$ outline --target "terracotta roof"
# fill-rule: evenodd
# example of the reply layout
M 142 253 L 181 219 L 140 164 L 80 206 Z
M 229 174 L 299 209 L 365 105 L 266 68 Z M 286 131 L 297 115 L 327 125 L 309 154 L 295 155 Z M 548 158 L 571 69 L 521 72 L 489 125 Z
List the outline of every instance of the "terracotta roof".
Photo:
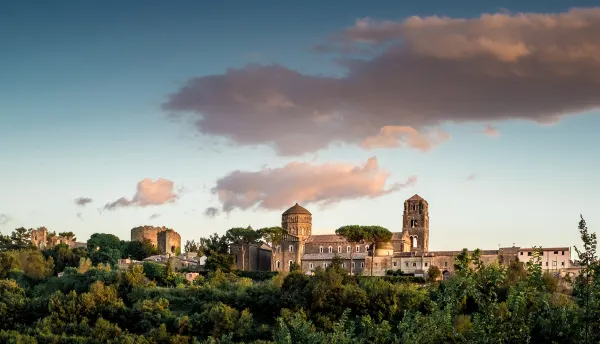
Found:
M 423 202 L 427 203 L 427 201 L 417 194 L 414 195 L 407 200 L 410 201 L 425 201 Z
M 334 242 L 347 243 L 346 239 L 341 236 L 339 236 L 335 234 L 326 234 L 322 235 L 312 235 L 307 238 L 306 242 L 309 243 L 323 243 Z
M 570 247 L 551 247 L 549 248 L 542 248 L 544 252 L 545 251 L 566 251 L 570 250 Z M 520 251 L 532 251 L 535 249 L 533 248 L 521 248 Z
M 302 256 L 302 260 L 329 260 L 333 259 L 336 255 L 341 258 L 350 260 L 350 254 L 348 253 L 307 253 Z M 356 260 L 360 260 L 364 259 L 365 255 L 364 253 L 354 253 L 353 255 L 353 259 Z
M 284 212 L 283 215 L 294 214 L 306 214 L 311 215 L 311 214 L 308 210 L 296 203 L 296 204 Z

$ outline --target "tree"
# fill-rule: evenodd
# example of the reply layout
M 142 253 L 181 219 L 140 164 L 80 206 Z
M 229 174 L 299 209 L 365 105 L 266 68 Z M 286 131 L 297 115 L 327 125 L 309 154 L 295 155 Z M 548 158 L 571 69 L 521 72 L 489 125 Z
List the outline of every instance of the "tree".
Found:
M 12 245 L 12 249 L 20 249 L 29 248 L 33 246 L 31 242 L 31 229 L 27 229 L 23 227 L 21 227 L 14 230 L 11 234 L 10 238 Z
M 363 226 L 355 225 L 346 225 L 348 226 L 343 226 L 337 229 L 335 233 L 340 236 L 344 237 L 351 245 L 350 260 L 350 275 L 353 275 L 353 258 L 355 250 L 356 245 L 364 243 L 366 235 L 365 231 Z
M 432 265 L 429 269 L 427 275 L 427 280 L 430 282 L 434 282 L 441 276 L 441 272 L 439 268 L 436 266 Z
M 578 302 L 582 308 L 582 319 L 584 328 L 582 336 L 585 343 L 598 342 L 600 331 L 600 325 L 597 320 L 600 316 L 600 266 L 597 255 L 597 240 L 596 233 L 589 233 L 586 222 L 581 214 L 578 228 L 583 242 L 583 250 L 580 251 L 577 247 L 574 247 L 579 259 L 580 264 L 582 268 L 574 286 Z
M 224 272 L 228 272 L 231 271 L 233 263 L 233 257 L 229 252 L 229 243 L 226 236 L 219 236 L 216 232 L 208 238 L 200 238 L 200 243 L 199 245 L 205 253 L 206 257 L 205 269 L 212 271 L 219 269 Z
M 250 226 L 246 228 L 238 227 L 229 229 L 226 233 L 226 237 L 230 244 L 234 244 L 239 247 L 242 254 L 242 270 L 245 271 L 246 270 L 245 259 L 246 248 L 251 244 L 257 243 L 260 238 L 260 234 L 256 231 Z
M 91 235 L 90 239 L 87 242 L 87 247 L 90 253 L 90 257 L 95 266 L 100 263 L 109 263 L 114 266 L 121 257 L 122 253 L 122 245 L 120 240 L 117 236 L 110 234 L 96 233 Z
M 200 256 L 204 255 L 203 248 L 200 243 L 196 243 L 196 241 L 194 240 L 187 240 L 184 246 L 185 253 L 186 252 L 194 253 L 192 252 L 194 252 L 198 254 L 198 256 Z
M 281 227 L 276 226 L 274 227 L 267 227 L 259 229 L 259 234 L 262 239 L 270 246 L 271 250 L 271 271 L 275 271 L 275 263 L 276 247 L 281 244 L 284 238 L 286 231 Z
M 67 231 L 69 232 L 60 232 L 58 235 L 61 237 L 68 238 L 66 239 L 71 240 L 75 241 L 76 240 L 76 236 L 75 235 L 72 231 Z
M 382 243 L 390 241 L 393 235 L 388 229 L 380 226 L 366 226 L 362 228 L 365 233 L 365 240 L 372 243 L 371 248 L 371 254 L 372 254 L 370 270 L 371 270 L 370 274 L 373 275 L 373 271 L 374 251 L 377 246 Z
M 142 260 L 150 256 L 154 255 L 159 254 L 159 250 L 151 241 L 144 238 L 142 242 L 136 241 L 122 241 L 122 251 L 121 258 L 130 258 L 136 260 Z

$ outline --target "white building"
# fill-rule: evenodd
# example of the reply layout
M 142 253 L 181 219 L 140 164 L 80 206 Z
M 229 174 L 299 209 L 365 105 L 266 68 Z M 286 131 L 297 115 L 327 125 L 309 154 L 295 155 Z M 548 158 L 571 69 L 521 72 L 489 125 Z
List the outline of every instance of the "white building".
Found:
M 542 269 L 546 271 L 558 271 L 562 269 L 566 269 L 571 267 L 570 257 L 571 255 L 570 247 L 559 247 L 557 248 L 543 248 L 543 254 L 541 258 Z M 531 248 L 520 248 L 518 255 L 519 261 L 525 263 L 529 262 L 533 257 L 533 253 L 535 249 Z

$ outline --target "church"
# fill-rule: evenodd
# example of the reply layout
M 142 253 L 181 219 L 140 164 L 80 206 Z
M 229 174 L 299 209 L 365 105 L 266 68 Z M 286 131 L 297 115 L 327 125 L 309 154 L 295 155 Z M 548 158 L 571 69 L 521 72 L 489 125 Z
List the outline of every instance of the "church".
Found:
M 327 268 L 336 256 L 343 259 L 343 268 L 355 275 L 365 275 L 382 276 L 388 270 L 399 270 L 408 275 L 425 276 L 430 267 L 435 266 L 440 269 L 443 278 L 447 278 L 453 271 L 455 258 L 462 251 L 429 251 L 429 203 L 417 194 L 404 201 L 402 232 L 394 232 L 391 241 L 375 247 L 370 243 L 355 244 L 347 242 L 344 238 L 335 234 L 312 235 L 312 214 L 297 203 L 282 214 L 282 226 L 286 233 L 281 243 L 274 248 L 275 254 L 271 254 L 271 248 L 264 244 L 260 244 L 246 250 L 247 270 L 269 270 L 271 266 L 277 271 L 288 272 L 293 263 L 298 264 L 304 273 L 309 274 L 318 267 Z M 528 261 L 532 258 L 532 249 L 508 247 L 495 250 L 482 250 L 481 260 L 486 264 L 496 262 L 507 265 L 511 260 Z M 544 270 L 558 272 L 571 266 L 569 246 L 557 248 L 544 248 L 542 262 Z M 236 264 L 240 266 L 241 259 L 239 250 L 231 250 L 236 256 Z M 274 258 L 274 264 L 270 264 L 272 255 Z

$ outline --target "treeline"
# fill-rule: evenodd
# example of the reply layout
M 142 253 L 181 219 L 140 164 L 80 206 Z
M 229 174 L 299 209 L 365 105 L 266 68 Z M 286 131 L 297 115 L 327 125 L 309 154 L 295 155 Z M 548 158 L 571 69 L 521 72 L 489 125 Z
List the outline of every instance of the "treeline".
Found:
M 172 281 L 176 274 L 167 265 L 155 270 L 157 264 L 132 265 L 127 271 L 114 270 L 109 264 L 87 265 L 66 268 L 63 277 L 30 276 L 23 270 L 11 269 L 0 283 L 0 343 L 242 343 L 575 343 L 598 343 L 600 339 L 600 270 L 596 255 L 596 237 L 588 232 L 582 219 L 580 230 L 584 244 L 579 256 L 583 266 L 582 275 L 560 288 L 543 274 L 538 251 L 533 262 L 524 265 L 515 260 L 509 266 L 483 265 L 477 254 L 466 251 L 455 260 L 455 272 L 447 281 L 416 283 L 393 276 L 381 277 L 349 276 L 337 259 L 325 270 L 318 268 L 313 277 L 297 272 L 257 281 L 219 270 L 198 277 L 189 285 Z M 29 259 L 34 266 L 39 262 Z

